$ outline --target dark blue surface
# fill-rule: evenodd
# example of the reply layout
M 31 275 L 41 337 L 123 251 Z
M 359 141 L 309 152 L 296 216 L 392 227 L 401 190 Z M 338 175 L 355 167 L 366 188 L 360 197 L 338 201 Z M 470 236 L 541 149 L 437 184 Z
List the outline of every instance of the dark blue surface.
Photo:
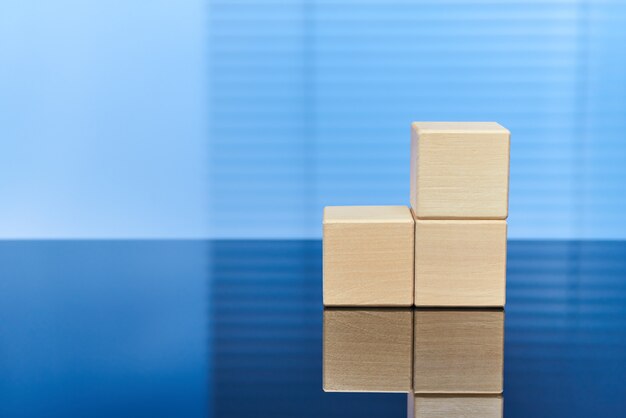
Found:
M 330 394 L 321 391 L 321 243 L 314 241 L 0 241 L 0 417 L 80 416 L 155 417 L 331 417 L 336 416 L 405 417 L 405 394 Z M 624 417 L 626 413 L 626 242 L 518 242 L 509 242 L 508 292 L 505 329 L 505 417 Z

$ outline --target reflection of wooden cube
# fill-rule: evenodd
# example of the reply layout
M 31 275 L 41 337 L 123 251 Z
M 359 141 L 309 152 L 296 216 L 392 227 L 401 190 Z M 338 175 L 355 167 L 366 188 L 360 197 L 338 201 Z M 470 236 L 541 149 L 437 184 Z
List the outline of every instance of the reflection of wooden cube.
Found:
M 407 415 L 411 418 L 501 418 L 503 415 L 503 399 L 501 395 L 491 396 L 451 395 L 416 395 L 408 394 L 408 402 Z
M 414 122 L 412 126 L 411 159 L 411 205 L 417 217 L 423 219 L 506 219 L 508 212 L 509 155 L 510 132 L 495 122 Z
M 414 311 L 414 313 L 414 359 L 413 388 L 415 393 L 486 393 L 497 394 L 503 391 L 504 311 L 498 310 Z
M 414 221 L 409 209 L 404 206 L 348 206 L 344 207 L 326 207 L 324 211 L 323 241 L 324 306 L 411 306 L 413 302 L 414 234 Z
M 411 392 L 413 312 L 409 309 L 369 309 L 363 310 L 330 308 L 324 310 L 323 359 L 323 386 L 325 391 L 340 391 L 359 392 L 363 391 L 384 392 Z
M 448 220 L 418 220 L 416 222 L 415 245 L 415 306 L 500 307 L 505 305 L 507 221 L 489 220 L 452 221 Z

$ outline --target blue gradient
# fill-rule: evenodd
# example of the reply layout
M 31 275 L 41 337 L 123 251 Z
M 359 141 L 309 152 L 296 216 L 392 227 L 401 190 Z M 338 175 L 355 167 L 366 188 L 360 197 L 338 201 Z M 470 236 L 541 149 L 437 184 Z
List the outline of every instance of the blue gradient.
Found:
M 27 0 L 0 3 L 0 189 L 2 196 L 0 238 L 154 238 L 207 237 L 209 225 L 208 148 L 207 17 L 205 1 L 132 1 Z
M 626 4 L 618 0 L 593 1 L 534 0 L 530 2 L 374 0 L 234 0 L 134 1 L 27 0 L 0 4 L 0 192 L 0 238 L 319 238 L 323 205 L 408 204 L 409 125 L 412 120 L 496 120 L 512 130 L 512 145 L 509 234 L 511 238 L 626 239 L 626 135 L 626 54 L 621 53 L 626 42 Z
M 0 416 L 5 417 L 173 417 L 206 416 L 211 400 L 208 390 L 208 371 L 211 364 L 211 346 L 207 344 L 212 335 L 206 324 L 210 309 L 208 274 L 210 258 L 210 244 L 202 241 L 4 241 L 0 242 L 0 389 Z
M 406 395 L 369 393 L 323 393 L 322 388 L 322 317 L 321 242 L 316 240 L 200 241 L 58 241 L 0 242 L 0 417 L 229 417 L 406 417 Z M 505 418 L 534 417 L 570 418 L 626 416 L 625 386 L 626 360 L 626 242 L 589 241 L 512 241 L 508 247 L 507 298 L 505 321 L 504 382 Z
M 289 2 L 216 0 L 211 2 L 211 94 L 214 233 L 221 237 L 319 237 L 323 205 L 408 204 L 409 191 L 409 123 L 414 120 L 495 120 L 512 130 L 509 236 L 513 238 L 626 238 L 626 182 L 626 55 L 620 53 L 626 40 L 626 4 L 618 1 L 538 1 L 524 2 L 456 1 L 302 0 Z

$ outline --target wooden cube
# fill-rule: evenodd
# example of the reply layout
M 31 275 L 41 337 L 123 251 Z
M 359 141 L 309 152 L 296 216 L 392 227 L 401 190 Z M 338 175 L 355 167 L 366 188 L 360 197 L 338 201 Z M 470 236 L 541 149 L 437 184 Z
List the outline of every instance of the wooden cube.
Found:
M 325 391 L 370 392 L 411 392 L 412 376 L 413 311 L 409 309 L 383 309 L 379 308 L 361 309 L 329 308 L 324 310 L 323 353 L 323 387 Z
M 507 221 L 489 220 L 417 220 L 415 226 L 415 305 L 421 307 L 502 307 L 505 303 L 507 235 Z
M 508 195 L 510 132 L 499 124 L 492 122 L 413 122 L 412 127 L 411 154 L 411 205 L 417 217 L 421 219 L 506 219 L 508 212 Z
M 323 238 L 323 298 L 325 306 L 409 306 L 413 305 L 414 233 L 414 220 L 407 206 L 346 206 L 344 207 L 326 207 L 324 211 Z
M 408 394 L 408 401 L 407 416 L 410 418 L 499 418 L 503 417 L 503 399 L 501 395 L 491 396 L 465 395 L 418 395 Z
M 503 310 L 451 310 L 447 311 L 417 310 L 414 313 L 414 357 L 413 388 L 415 393 L 469 393 L 500 394 L 503 389 L 504 314 Z

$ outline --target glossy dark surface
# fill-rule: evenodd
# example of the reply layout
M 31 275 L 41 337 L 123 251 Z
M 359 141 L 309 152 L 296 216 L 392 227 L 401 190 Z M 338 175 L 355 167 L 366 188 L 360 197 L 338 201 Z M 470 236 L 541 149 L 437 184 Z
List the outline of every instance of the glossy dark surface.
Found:
M 176 417 L 403 417 L 406 413 L 406 395 L 325 393 L 321 389 L 321 245 L 319 241 L 0 241 L 0 417 L 65 417 L 69 416 Z M 518 242 L 510 242 L 505 330 L 505 417 L 626 417 L 626 242 Z

